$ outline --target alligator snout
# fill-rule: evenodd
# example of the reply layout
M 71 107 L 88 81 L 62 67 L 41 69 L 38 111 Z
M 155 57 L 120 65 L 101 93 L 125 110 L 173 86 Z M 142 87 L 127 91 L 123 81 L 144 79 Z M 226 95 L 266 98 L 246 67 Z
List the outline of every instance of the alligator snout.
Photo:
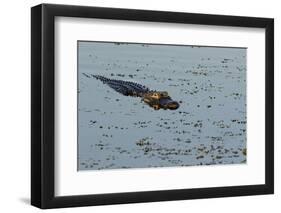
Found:
M 179 108 L 179 103 L 175 101 L 171 101 L 173 102 L 169 102 L 167 105 L 167 108 L 171 110 L 175 110 Z
M 161 106 L 161 108 L 173 110 L 175 110 L 179 108 L 179 103 L 169 98 L 163 98 L 165 99 L 160 99 L 159 102 Z

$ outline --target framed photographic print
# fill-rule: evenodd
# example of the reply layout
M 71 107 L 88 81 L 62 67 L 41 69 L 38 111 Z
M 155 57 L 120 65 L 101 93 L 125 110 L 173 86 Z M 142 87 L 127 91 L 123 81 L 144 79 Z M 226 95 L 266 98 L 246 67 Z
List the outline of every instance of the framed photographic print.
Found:
M 140 10 L 43 4 L 31 8 L 31 59 L 32 119 L 31 160 L 31 204 L 41 208 L 52 208 L 97 205 L 146 202 L 248 195 L 272 194 L 274 190 L 274 154 L 273 150 L 274 128 L 274 20 L 269 18 L 246 17 Z

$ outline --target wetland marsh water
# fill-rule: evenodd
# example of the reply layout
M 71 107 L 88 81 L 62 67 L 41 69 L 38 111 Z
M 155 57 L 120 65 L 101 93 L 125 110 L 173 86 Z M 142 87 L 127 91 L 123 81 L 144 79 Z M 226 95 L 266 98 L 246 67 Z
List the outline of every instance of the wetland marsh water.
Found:
M 90 170 L 132 168 L 187 166 L 225 164 L 238 164 L 246 162 L 246 48 L 241 48 L 161 45 L 78 41 L 78 170 Z M 154 90 L 167 91 L 173 100 L 180 101 L 180 107 L 176 110 L 156 110 L 141 102 L 141 98 L 125 96 L 115 91 L 99 80 L 89 77 L 90 73 L 114 79 L 137 82 Z

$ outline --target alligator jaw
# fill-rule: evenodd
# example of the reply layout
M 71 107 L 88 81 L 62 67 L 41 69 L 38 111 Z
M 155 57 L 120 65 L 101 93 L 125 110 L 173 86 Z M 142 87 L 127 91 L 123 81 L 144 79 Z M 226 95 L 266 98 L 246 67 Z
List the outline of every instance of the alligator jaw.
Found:
M 160 108 L 168 109 L 173 110 L 175 110 L 179 108 L 179 103 L 169 98 L 163 98 L 159 100 L 160 106 Z
M 171 110 L 175 110 L 179 108 L 179 103 L 175 101 L 173 101 L 167 104 L 167 108 Z

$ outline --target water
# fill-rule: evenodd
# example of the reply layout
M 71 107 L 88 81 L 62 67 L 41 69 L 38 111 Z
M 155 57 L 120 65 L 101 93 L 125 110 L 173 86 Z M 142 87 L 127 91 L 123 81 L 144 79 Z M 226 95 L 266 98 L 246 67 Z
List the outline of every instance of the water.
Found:
M 78 84 L 78 170 L 84 170 L 161 167 L 246 163 L 246 48 L 230 48 L 136 44 L 92 42 L 78 42 Z M 167 91 L 173 100 L 180 101 L 180 107 L 176 110 L 155 110 L 142 102 L 140 98 L 124 96 L 118 93 L 100 81 L 83 75 L 83 73 L 101 75 L 109 78 L 136 82 L 155 90 Z

